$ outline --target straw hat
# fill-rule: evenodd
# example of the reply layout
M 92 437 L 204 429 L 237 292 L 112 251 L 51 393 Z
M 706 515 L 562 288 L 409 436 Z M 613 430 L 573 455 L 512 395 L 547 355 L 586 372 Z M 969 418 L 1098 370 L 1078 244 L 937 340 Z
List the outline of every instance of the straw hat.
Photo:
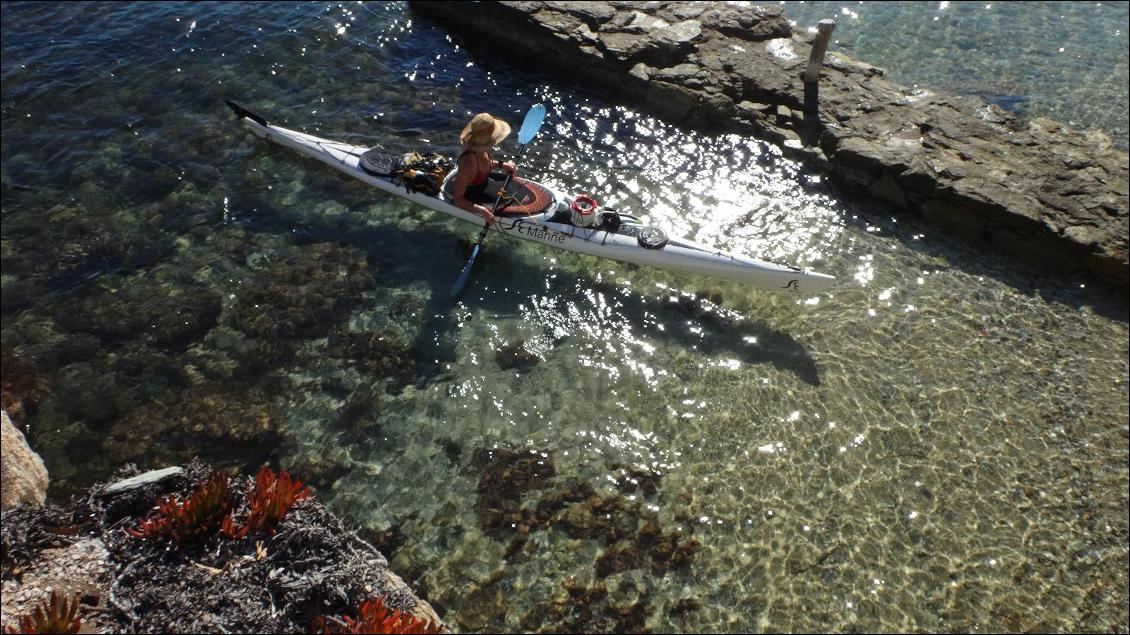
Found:
M 488 113 L 478 113 L 472 119 L 464 128 L 460 134 L 460 143 L 472 151 L 487 151 L 496 145 L 510 133 L 512 127 L 504 121 L 494 117 Z

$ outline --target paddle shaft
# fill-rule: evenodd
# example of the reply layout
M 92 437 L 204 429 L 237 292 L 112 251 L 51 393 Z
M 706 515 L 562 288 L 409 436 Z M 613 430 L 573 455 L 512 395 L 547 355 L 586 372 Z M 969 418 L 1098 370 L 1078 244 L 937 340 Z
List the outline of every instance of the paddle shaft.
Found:
M 456 282 L 451 295 L 455 296 L 461 291 L 467 279 L 491 225 L 488 223 L 484 223 L 475 246 L 468 261 Z M 492 216 L 498 212 L 502 199 L 505 195 L 506 189 L 511 181 L 514 173 L 509 171 L 491 212 Z M 523 145 L 515 162 L 520 159 L 525 149 Z
M 501 188 L 495 203 L 491 211 L 492 216 L 497 213 L 508 186 L 512 179 L 514 172 L 508 171 L 507 176 Z M 488 232 L 490 227 L 490 223 L 485 223 L 481 231 L 469 262 L 466 268 L 469 268 L 473 262 L 475 257 Z M 520 149 L 518 156 L 515 161 L 515 165 L 520 160 L 527 146 L 523 145 Z
M 544 105 L 536 104 L 527 113 L 520 131 L 518 140 L 521 147 L 515 162 L 516 165 L 523 154 L 527 144 L 532 140 L 539 130 L 545 115 Z M 485 222 L 476 244 L 468 261 L 455 284 L 451 293 L 453 297 L 459 294 L 467 280 L 478 253 L 490 227 L 491 223 Z M 491 212 L 492 217 L 497 213 L 510 182 L 514 176 L 514 171 L 509 171 Z

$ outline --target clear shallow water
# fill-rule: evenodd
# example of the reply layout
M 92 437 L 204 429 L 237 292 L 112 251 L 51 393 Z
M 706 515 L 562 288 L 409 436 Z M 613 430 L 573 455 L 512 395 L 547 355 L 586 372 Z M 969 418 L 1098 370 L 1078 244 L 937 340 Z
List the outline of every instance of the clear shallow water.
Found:
M 829 51 L 840 51 L 884 68 L 891 79 L 902 84 L 927 86 L 946 92 L 976 96 L 1025 116 L 1051 118 L 1081 128 L 1098 128 L 1107 132 L 1118 146 L 1125 149 L 1128 143 L 1128 92 L 1127 27 L 1130 9 L 1125 2 L 863 2 L 783 1 L 785 14 L 801 29 L 830 17 L 838 23 Z
M 400 528 L 392 563 L 462 631 L 573 628 L 709 632 L 864 630 L 1125 630 L 1127 586 L 1127 309 L 1073 280 L 1037 280 L 993 256 L 878 209 L 835 200 L 818 180 L 754 141 L 691 134 L 541 77 L 519 78 L 497 62 L 477 63 L 443 34 L 394 4 L 104 5 L 3 5 L 3 343 L 36 363 L 51 388 L 30 420 L 31 439 L 48 463 L 57 496 L 101 478 L 127 459 L 152 468 L 197 453 L 227 466 L 270 460 L 303 474 L 337 511 L 375 531 Z M 591 191 L 604 202 L 705 242 L 834 273 L 843 283 L 830 293 L 797 299 L 489 238 L 468 294 L 454 306 L 446 298 L 475 229 L 379 193 L 250 136 L 228 114 L 222 98 L 232 98 L 284 125 L 359 143 L 453 151 L 454 133 L 471 113 L 489 109 L 518 123 L 529 104 L 544 101 L 551 113 L 522 165 L 543 182 Z M 599 504 L 564 504 L 548 530 L 489 525 L 492 481 L 506 465 L 517 482 L 525 463 L 499 461 L 500 449 L 535 450 L 541 473 L 514 489 L 526 509 L 588 485 Z M 599 519 L 634 532 L 654 523 L 692 554 L 684 564 L 663 569 L 645 548 L 635 565 L 609 574 L 606 555 L 642 544 L 644 534 L 614 537 Z M 513 367 L 497 350 L 520 343 L 538 363 Z

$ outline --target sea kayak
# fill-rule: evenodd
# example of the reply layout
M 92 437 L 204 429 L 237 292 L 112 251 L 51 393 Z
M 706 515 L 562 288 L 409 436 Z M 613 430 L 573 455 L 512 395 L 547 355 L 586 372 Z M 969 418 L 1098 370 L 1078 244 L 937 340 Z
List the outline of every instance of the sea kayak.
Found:
M 777 264 L 734 254 L 681 238 L 670 237 L 660 228 L 648 225 L 630 214 L 606 211 L 598 213 L 594 219 L 586 219 L 586 213 L 597 205 L 582 195 L 568 195 L 532 181 L 515 178 L 510 205 L 503 209 L 496 223 L 497 229 L 509 235 L 569 251 L 682 273 L 700 275 L 744 284 L 763 289 L 791 293 L 813 293 L 829 288 L 835 283 L 835 277 L 787 265 Z M 482 227 L 482 218 L 451 203 L 450 187 L 454 172 L 450 173 L 438 192 L 414 191 L 406 186 L 402 175 L 379 166 L 391 163 L 391 157 L 380 150 L 331 140 L 270 124 L 262 117 L 228 100 L 228 105 L 256 135 L 304 154 L 389 193 Z

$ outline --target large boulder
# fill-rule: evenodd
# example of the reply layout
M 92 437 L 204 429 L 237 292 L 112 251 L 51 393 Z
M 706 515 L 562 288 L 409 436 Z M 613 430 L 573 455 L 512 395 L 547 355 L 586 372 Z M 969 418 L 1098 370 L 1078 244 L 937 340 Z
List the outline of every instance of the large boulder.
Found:
M 12 423 L 6 411 L 0 411 L 0 427 L 2 434 L 0 441 L 0 511 L 6 511 L 22 503 L 27 503 L 38 506 L 44 504 L 48 482 L 48 474 L 42 459 L 29 446 L 24 436 Z

